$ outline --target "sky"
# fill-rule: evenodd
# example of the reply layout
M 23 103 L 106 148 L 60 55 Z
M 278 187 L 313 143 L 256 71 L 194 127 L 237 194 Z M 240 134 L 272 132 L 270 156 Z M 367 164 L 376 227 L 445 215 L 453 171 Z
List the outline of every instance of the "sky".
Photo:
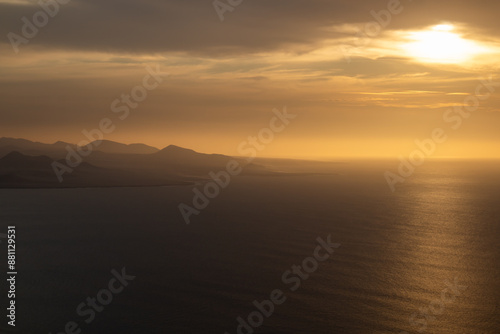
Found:
M 264 157 L 331 159 L 341 157 L 388 157 L 407 156 L 418 147 L 415 142 L 431 138 L 434 129 L 443 129 L 448 140 L 437 145 L 436 157 L 500 158 L 500 76 L 498 59 L 500 54 L 500 4 L 497 0 L 387 1 L 361 0 L 137 0 L 53 0 L 31 1 L 0 0 L 0 136 L 22 138 L 49 143 L 60 140 L 75 143 L 85 140 L 82 131 L 98 128 L 102 118 L 113 120 L 114 130 L 105 134 L 105 139 L 129 143 L 141 142 L 161 148 L 173 144 L 202 152 L 238 155 L 238 146 L 268 126 L 276 108 L 297 116 L 258 153 Z M 121 120 L 112 107 L 113 102 L 142 85 L 151 68 L 160 73 L 162 81 Z

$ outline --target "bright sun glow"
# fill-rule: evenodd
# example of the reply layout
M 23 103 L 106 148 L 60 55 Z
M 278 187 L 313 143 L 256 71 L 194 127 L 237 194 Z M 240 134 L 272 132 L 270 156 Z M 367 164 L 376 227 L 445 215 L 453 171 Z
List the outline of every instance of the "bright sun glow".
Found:
M 458 34 L 452 31 L 456 28 L 452 25 L 442 24 L 435 26 L 428 30 L 410 33 L 408 37 L 412 42 L 405 44 L 404 48 L 410 56 L 420 61 L 440 63 L 462 63 L 468 60 L 474 55 L 482 52 L 484 49 L 472 41 L 464 39 Z

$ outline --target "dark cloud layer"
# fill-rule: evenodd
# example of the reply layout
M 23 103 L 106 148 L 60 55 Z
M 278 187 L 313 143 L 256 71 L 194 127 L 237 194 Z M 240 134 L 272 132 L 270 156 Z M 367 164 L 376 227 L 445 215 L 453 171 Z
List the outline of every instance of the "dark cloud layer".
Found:
M 387 1 L 311 0 L 245 0 L 232 12 L 227 12 L 225 22 L 220 22 L 211 0 L 73 0 L 61 7 L 60 11 L 30 44 L 51 48 L 138 53 L 176 51 L 209 54 L 238 53 L 268 51 L 299 45 L 311 45 L 327 38 L 340 37 L 325 28 L 344 23 L 360 23 L 372 20 L 370 10 L 380 11 L 387 7 Z M 463 22 L 487 30 L 496 30 L 500 23 L 496 14 L 500 8 L 500 2 L 493 0 L 480 0 L 471 4 L 469 0 L 439 1 L 416 0 L 412 1 L 404 0 L 402 4 L 405 10 L 394 19 L 388 29 L 416 27 L 447 20 Z M 0 30 L 3 34 L 4 42 L 8 42 L 6 36 L 8 32 L 20 33 L 22 16 L 30 18 L 40 7 L 4 4 L 0 4 Z

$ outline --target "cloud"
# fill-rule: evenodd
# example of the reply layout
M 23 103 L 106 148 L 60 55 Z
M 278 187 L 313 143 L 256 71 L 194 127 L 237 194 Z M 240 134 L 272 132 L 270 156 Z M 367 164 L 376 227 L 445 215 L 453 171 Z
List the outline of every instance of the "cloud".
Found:
M 327 39 L 335 39 L 350 36 L 349 24 L 358 24 L 374 20 L 369 11 L 383 11 L 387 6 L 386 2 L 334 0 L 259 0 L 245 1 L 232 12 L 226 13 L 226 20 L 222 23 L 218 18 L 211 0 L 166 0 L 73 0 L 61 6 L 60 11 L 30 44 L 47 48 L 113 52 L 139 53 L 184 52 L 201 55 L 228 55 L 289 49 L 295 52 L 302 46 L 306 52 Z M 405 29 L 419 27 L 445 20 L 460 21 L 491 32 L 500 25 L 495 14 L 500 8 L 500 2 L 493 0 L 478 0 L 471 8 L 470 1 L 463 0 L 447 1 L 416 1 L 409 3 L 404 2 L 404 11 L 392 20 L 388 29 Z M 34 4 L 28 6 L 23 2 L 17 4 L 0 2 L 0 30 L 5 37 L 8 32 L 20 33 L 23 15 L 29 18 L 40 8 Z

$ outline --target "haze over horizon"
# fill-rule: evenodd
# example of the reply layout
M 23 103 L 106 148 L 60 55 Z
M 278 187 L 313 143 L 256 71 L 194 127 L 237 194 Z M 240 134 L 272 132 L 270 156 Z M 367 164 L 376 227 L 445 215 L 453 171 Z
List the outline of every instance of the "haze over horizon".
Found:
M 434 128 L 444 128 L 449 139 L 435 151 L 434 157 L 498 158 L 500 109 L 498 92 L 493 91 L 466 117 L 452 110 L 446 123 L 444 117 L 450 108 L 463 108 L 465 98 L 476 93 L 481 81 L 500 82 L 497 59 L 500 54 L 500 24 L 495 14 L 500 4 L 492 0 L 475 2 L 473 7 L 466 1 L 355 1 L 245 1 L 219 18 L 211 0 L 189 1 L 119 1 L 75 0 L 60 6 L 59 11 L 27 44 L 20 44 L 16 54 L 7 36 L 9 32 L 21 35 L 22 17 L 32 18 L 41 6 L 27 1 L 0 0 L 0 29 L 6 33 L 0 43 L 0 107 L 2 111 L 0 130 L 3 136 L 46 142 L 65 141 L 77 143 L 85 139 L 81 130 L 97 128 L 101 119 L 110 117 L 117 128 L 104 139 L 125 143 L 143 143 L 161 148 L 172 144 L 200 151 L 236 155 L 238 145 L 268 126 L 273 109 L 286 109 L 299 116 L 258 155 L 264 157 L 328 159 L 338 157 L 405 157 L 416 148 L 415 140 L 429 139 Z M 110 110 L 113 102 L 144 81 L 148 66 L 163 73 L 163 81 L 122 121 Z M 491 91 L 484 87 L 480 91 L 483 97 Z M 383 26 L 369 25 L 378 20 Z M 394 14 L 384 16 L 390 8 Z
M 394 160 L 399 157 L 391 156 L 371 156 L 367 155 L 363 156 L 344 155 L 344 156 L 339 155 L 330 157 L 320 156 L 268 156 L 264 154 L 256 156 L 256 158 L 269 159 L 286 159 L 312 161 L 336 161 L 344 159 L 356 160 L 360 159 L 373 160 Z M 217 154 L 229 156 L 246 158 L 246 156 L 237 152 L 234 154 L 226 153 L 208 149 L 207 151 L 197 150 L 186 146 L 175 144 L 169 144 L 165 146 L 157 146 L 139 142 L 121 142 L 104 139 L 102 140 L 105 141 L 118 144 L 131 146 L 136 145 L 142 145 L 160 151 L 169 147 L 176 147 L 187 150 L 191 150 L 197 153 L 208 154 Z M 474 157 L 470 156 L 466 157 L 456 156 L 444 156 L 434 155 L 425 158 L 431 160 L 439 160 L 443 159 L 448 160 L 474 160 L 478 159 L 480 160 L 484 159 L 489 160 L 499 160 L 500 158 L 495 156 L 489 157 L 479 157 L 481 156 Z M 24 138 L 0 137 L 0 141 L 2 139 L 27 140 L 34 143 L 38 143 L 52 145 L 59 143 L 64 143 L 72 145 L 72 146 L 77 144 L 63 140 L 58 140 L 54 142 L 43 142 Z M 101 147 L 91 143 L 93 146 L 93 151 L 102 151 Z M 44 153 L 42 152 L 36 153 L 36 155 Z

